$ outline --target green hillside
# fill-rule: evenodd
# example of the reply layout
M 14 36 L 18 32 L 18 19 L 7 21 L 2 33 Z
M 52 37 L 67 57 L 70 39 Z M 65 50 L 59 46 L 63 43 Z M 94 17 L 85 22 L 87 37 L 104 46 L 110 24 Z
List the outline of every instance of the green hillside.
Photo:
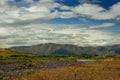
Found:
M 0 56 L 4 56 L 17 55 L 22 55 L 23 53 L 16 51 L 5 48 L 0 48 Z

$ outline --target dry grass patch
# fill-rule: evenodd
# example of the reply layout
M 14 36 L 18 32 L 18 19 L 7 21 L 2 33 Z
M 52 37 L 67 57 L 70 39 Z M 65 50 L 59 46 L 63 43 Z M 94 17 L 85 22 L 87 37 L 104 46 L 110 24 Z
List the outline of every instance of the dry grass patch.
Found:
M 11 80 L 120 80 L 120 59 L 115 59 L 111 61 L 104 61 L 102 60 L 97 62 L 84 64 L 76 65 L 72 65 L 60 68 L 50 69 L 43 69 L 39 71 L 33 73 L 27 76 L 23 76 L 19 78 L 15 78 Z

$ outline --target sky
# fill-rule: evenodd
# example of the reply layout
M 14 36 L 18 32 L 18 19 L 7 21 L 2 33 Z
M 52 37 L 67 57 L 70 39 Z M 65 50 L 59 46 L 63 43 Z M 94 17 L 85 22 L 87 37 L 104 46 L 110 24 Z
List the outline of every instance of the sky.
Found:
M 81 46 L 98 46 L 115 45 L 120 44 L 120 0 L 0 0 L 0 48 L 5 48 L 15 46 L 27 46 L 46 43 L 71 44 Z

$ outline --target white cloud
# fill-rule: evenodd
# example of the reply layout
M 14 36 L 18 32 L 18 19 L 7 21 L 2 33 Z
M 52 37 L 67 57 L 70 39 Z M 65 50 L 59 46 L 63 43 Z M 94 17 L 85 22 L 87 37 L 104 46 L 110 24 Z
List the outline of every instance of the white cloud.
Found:
M 0 16 L 1 14 L 0 20 L 0 24 L 14 23 L 18 22 L 17 23 L 21 21 L 28 22 L 30 20 L 34 21 L 33 22 L 37 20 L 41 21 L 48 20 L 55 18 L 67 18 L 82 17 L 80 16 L 84 17 L 88 17 L 94 19 L 102 20 L 111 19 L 115 19 L 119 20 L 120 13 L 119 6 L 120 8 L 120 3 L 115 4 L 109 8 L 111 9 L 109 10 L 107 10 L 103 8 L 100 6 L 94 4 L 90 4 L 86 3 L 75 7 L 75 8 L 63 5 L 57 3 L 52 0 L 40 0 L 40 1 L 36 3 L 32 2 L 32 0 L 26 0 L 24 1 L 31 2 L 30 7 L 21 7 L 9 6 L 7 3 L 8 0 L 1 0 L 0 6 L 1 4 L 2 6 L 0 8 Z M 55 10 L 57 11 L 51 12 L 51 10 L 54 10 L 56 8 L 60 8 L 62 10 L 70 10 L 68 11 L 62 11 L 62 12 Z
M 39 6 L 33 6 L 25 10 L 28 10 L 30 12 L 49 12 L 49 9 L 47 7 L 43 6 L 37 7 Z
M 36 3 L 41 2 L 43 3 L 44 2 L 54 2 L 54 0 L 40 0 Z M 25 2 L 32 3 L 35 1 L 33 0 L 24 0 Z
M 77 14 L 79 14 L 83 16 L 94 17 L 94 16 L 99 14 L 99 12 L 104 11 L 104 8 L 101 8 L 101 7 L 97 5 L 87 4 L 82 4 L 84 5 L 80 5 L 74 8 L 73 7 L 73 11 Z
M 23 1 L 31 3 L 35 1 L 33 0 L 23 0 Z
M 101 20 L 114 19 L 115 19 L 120 16 L 120 12 L 119 8 L 120 6 L 120 2 L 117 2 L 119 3 L 112 5 L 114 6 L 111 6 L 110 10 L 107 10 L 100 6 L 94 4 L 90 4 L 86 3 L 78 6 L 72 9 L 72 11 L 76 13 L 77 14 L 79 14 L 79 16 L 82 16 L 94 19 Z
M 36 3 L 31 2 L 33 1 L 27 0 L 29 4 L 29 7 L 21 7 L 11 6 L 7 4 L 6 0 L 1 0 L 0 7 L 0 47 L 20 46 L 21 45 L 30 45 L 42 43 L 48 43 L 50 42 L 59 43 L 74 44 L 83 46 L 90 45 L 94 46 L 95 45 L 103 45 L 120 43 L 119 34 L 114 34 L 111 32 L 102 31 L 98 30 L 94 30 L 90 29 L 91 28 L 100 28 L 109 27 L 114 25 L 114 23 L 106 23 L 101 25 L 95 26 L 93 26 L 88 29 L 84 28 L 77 28 L 82 26 L 73 24 L 66 25 L 62 24 L 36 24 L 36 22 L 41 22 L 49 20 L 56 18 L 71 18 L 85 16 L 83 17 L 88 17 L 94 19 L 101 19 L 99 20 L 108 19 L 114 19 L 119 18 L 120 15 L 119 10 L 120 3 L 114 5 L 109 9 L 111 10 L 106 10 L 103 8 L 97 5 L 91 4 L 86 4 L 80 5 L 74 8 L 75 7 L 64 6 L 55 2 L 52 0 L 40 0 L 40 2 Z M 64 11 L 61 12 L 57 10 L 55 11 L 54 12 L 55 8 L 59 8 Z M 53 10 L 53 12 L 50 11 Z M 99 38 L 98 36 L 99 34 Z
M 104 23 L 100 25 L 91 26 L 88 28 L 106 28 L 111 27 L 115 25 L 115 23 Z
M 1 14 L 0 20 L 0 24 L 17 23 L 19 23 L 23 21 L 24 22 L 36 22 L 36 20 L 38 20 L 42 22 L 46 20 L 48 20 L 56 18 L 69 18 L 82 17 L 80 16 L 84 17 L 88 17 L 93 19 L 102 20 L 111 19 L 115 19 L 119 20 L 120 13 L 119 6 L 120 8 L 120 3 L 115 4 L 109 8 L 111 9 L 109 10 L 107 10 L 105 9 L 100 6 L 93 4 L 87 4 L 87 3 L 77 6 L 74 8 L 75 7 L 71 7 L 64 5 L 62 5 L 57 3 L 52 0 L 40 0 L 40 1 L 36 3 L 29 1 L 27 1 L 32 3 L 28 5 L 30 6 L 28 7 L 20 7 L 12 6 L 8 5 L 6 1 L 8 0 L 2 0 L 0 4 L 1 5 L 2 3 L 2 6 L 0 8 L 0 16 Z M 61 8 L 59 9 L 63 10 L 62 12 L 57 10 L 55 12 L 54 9 L 56 8 Z M 64 11 L 65 10 L 69 10 L 68 11 Z M 53 12 L 50 11 L 52 11 L 53 9 Z
M 58 12 L 57 15 L 58 16 L 61 18 L 71 18 L 75 17 L 75 14 L 72 12 Z
M 40 2 L 54 2 L 54 0 L 40 0 Z
M 120 2 L 116 3 L 118 4 L 113 5 L 110 9 L 110 13 L 117 17 L 120 17 L 120 8 L 119 10 L 120 6 Z
M 1 0 L 0 2 L 0 6 L 6 5 L 6 4 L 8 0 Z
M 6 3 L 8 2 L 3 1 L 4 5 L 0 8 L 0 15 L 1 15 L 0 19 L 0 23 L 5 24 L 10 23 L 14 23 L 22 21 L 25 21 L 32 20 L 33 22 L 37 20 L 42 21 L 51 19 L 55 18 L 55 17 L 54 13 L 51 13 L 51 10 L 55 9 L 54 8 L 59 6 L 59 4 L 54 2 L 45 0 L 46 1 L 41 1 L 37 3 L 32 3 L 31 2 L 30 7 L 20 7 L 10 6 Z
M 72 7 L 63 5 L 61 5 L 60 8 L 62 10 L 71 10 Z
M 0 36 L 7 35 L 8 35 L 8 33 L 7 29 L 2 27 L 2 29 L 0 26 Z
M 62 24 L 64 25 L 56 24 L 32 24 L 27 26 L 21 27 L 1 27 L 2 32 L 1 33 L 2 36 L 0 36 L 0 43 L 5 44 L 1 46 L 0 47 L 21 46 L 22 45 L 31 45 L 43 43 L 54 43 L 69 44 L 73 44 L 83 46 L 91 46 L 108 45 L 111 43 L 111 44 L 120 43 L 120 41 L 116 41 L 120 38 L 117 36 L 120 36 L 119 34 L 114 34 L 111 32 L 102 31 L 98 30 L 92 30 L 83 28 L 79 28 L 76 26 L 79 26 L 74 24 L 72 25 L 68 25 Z

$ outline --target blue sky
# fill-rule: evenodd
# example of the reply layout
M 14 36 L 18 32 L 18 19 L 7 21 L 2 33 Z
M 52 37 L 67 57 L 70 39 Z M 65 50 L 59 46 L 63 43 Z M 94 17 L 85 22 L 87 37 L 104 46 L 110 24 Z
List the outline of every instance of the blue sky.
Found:
M 120 4 L 120 0 L 1 0 L 0 3 L 0 16 L 1 14 L 0 21 L 0 39 L 1 47 L 21 46 L 26 45 L 33 45 L 43 43 L 53 43 L 68 44 L 72 44 L 82 46 L 98 46 L 111 45 L 120 44 L 120 8 L 119 10 Z

